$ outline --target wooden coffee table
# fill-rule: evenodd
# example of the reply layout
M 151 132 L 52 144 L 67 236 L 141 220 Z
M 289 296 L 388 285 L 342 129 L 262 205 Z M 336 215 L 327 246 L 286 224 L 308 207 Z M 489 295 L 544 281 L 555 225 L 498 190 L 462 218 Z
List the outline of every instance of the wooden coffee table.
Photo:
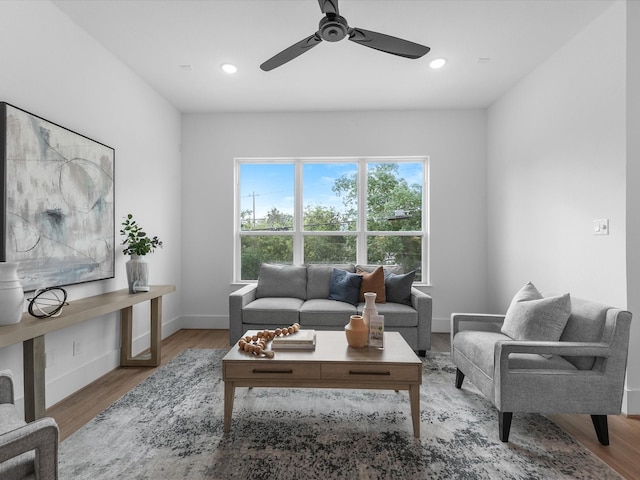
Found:
M 422 362 L 398 332 L 384 332 L 384 349 L 370 348 L 355 349 L 348 346 L 344 331 L 317 331 L 317 344 L 315 351 L 278 350 L 272 359 L 256 356 L 233 347 L 223 358 L 223 378 L 225 386 L 224 407 L 224 432 L 229 432 L 231 424 L 235 387 L 280 387 L 408 390 L 409 395 L 414 437 L 420 438 L 420 386 L 422 382 Z M 242 336 L 253 335 L 257 331 L 248 331 Z

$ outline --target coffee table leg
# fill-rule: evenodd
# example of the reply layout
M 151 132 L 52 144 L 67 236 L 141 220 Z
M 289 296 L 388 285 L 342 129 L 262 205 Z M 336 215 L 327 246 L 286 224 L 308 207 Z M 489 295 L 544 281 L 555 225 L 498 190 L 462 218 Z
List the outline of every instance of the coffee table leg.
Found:
M 414 436 L 416 438 L 420 438 L 420 385 L 410 385 L 409 389 L 409 393 Z
M 232 415 L 235 392 L 235 387 L 234 382 L 228 380 L 223 383 L 225 384 L 224 391 L 224 433 L 228 433 L 230 430 Z

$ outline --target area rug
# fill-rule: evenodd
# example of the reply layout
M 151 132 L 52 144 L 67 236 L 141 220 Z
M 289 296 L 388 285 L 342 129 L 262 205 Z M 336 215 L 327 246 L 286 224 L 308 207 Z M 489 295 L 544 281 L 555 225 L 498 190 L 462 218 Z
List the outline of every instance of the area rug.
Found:
M 184 351 L 63 442 L 59 454 L 60 478 L 64 480 L 101 479 L 175 480 L 228 479 L 286 480 L 291 479 L 541 479 L 622 479 L 617 473 L 545 416 L 533 414 L 514 414 L 509 443 L 501 443 L 498 437 L 497 411 L 468 380 L 460 391 L 454 387 L 455 370 L 446 354 L 430 354 L 423 361 L 423 383 L 421 389 L 421 439 L 413 438 L 408 392 L 310 389 L 238 388 L 236 392 L 231 433 L 223 435 L 223 387 L 221 361 L 225 350 L 191 350 Z

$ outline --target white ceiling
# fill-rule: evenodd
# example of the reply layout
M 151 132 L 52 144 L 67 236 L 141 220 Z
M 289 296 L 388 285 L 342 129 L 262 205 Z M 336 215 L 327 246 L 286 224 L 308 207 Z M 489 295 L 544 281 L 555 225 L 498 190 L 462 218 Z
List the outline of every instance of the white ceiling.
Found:
M 185 0 L 179 1 L 121 0 L 52 0 L 57 6 L 182 112 L 375 110 L 391 109 L 476 108 L 487 107 L 610 6 L 611 0 L 339 0 L 340 14 L 348 20 L 349 25 L 395 36 L 431 47 L 431 52 L 420 59 L 411 60 L 387 54 L 345 40 L 334 43 L 324 42 L 290 62 L 269 72 L 261 71 L 259 65 L 280 51 L 314 33 L 322 16 L 317 0 Z M 450 61 L 442 70 L 434 71 L 428 67 L 429 60 L 444 56 Z M 238 72 L 231 76 L 220 71 L 220 65 L 226 62 L 237 64 Z M 490 62 L 479 62 L 479 58 L 490 58 Z M 182 69 L 181 65 L 191 65 L 191 70 Z

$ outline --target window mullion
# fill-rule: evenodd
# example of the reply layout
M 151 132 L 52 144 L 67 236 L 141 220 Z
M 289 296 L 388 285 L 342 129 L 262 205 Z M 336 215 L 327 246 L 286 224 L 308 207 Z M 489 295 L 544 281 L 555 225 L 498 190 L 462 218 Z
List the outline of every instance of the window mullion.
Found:
M 367 264 L 367 220 L 366 216 L 367 210 L 367 171 L 368 165 L 365 159 L 360 159 L 358 163 L 358 176 L 357 189 L 358 213 L 357 230 L 358 234 L 357 239 L 357 264 Z
M 304 228 L 303 209 L 303 166 L 302 161 L 299 159 L 295 161 L 294 203 L 294 230 L 293 253 L 293 264 L 298 265 L 304 263 L 304 239 L 303 232 Z

